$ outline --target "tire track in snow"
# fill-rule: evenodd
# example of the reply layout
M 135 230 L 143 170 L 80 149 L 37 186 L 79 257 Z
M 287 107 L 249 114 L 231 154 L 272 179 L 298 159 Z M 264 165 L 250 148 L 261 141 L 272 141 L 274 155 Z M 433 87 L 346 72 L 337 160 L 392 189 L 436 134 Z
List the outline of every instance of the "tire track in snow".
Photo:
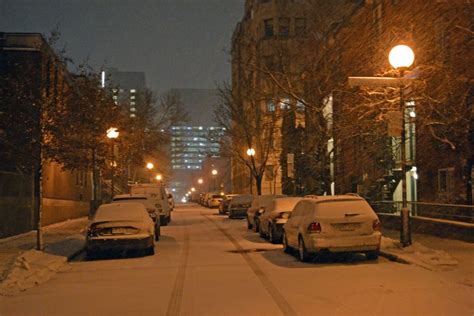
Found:
M 166 314 L 168 316 L 178 316 L 180 313 L 182 299 L 183 295 L 185 278 L 186 270 L 188 262 L 189 250 L 189 237 L 188 228 L 186 224 L 186 220 L 181 217 L 183 220 L 184 238 L 183 247 L 181 253 L 181 258 L 177 274 L 171 295 Z
M 271 281 L 268 277 L 260 268 L 257 264 L 250 256 L 233 236 L 225 229 L 220 226 L 216 221 L 212 219 L 209 215 L 201 214 L 203 216 L 213 223 L 221 233 L 225 235 L 248 264 L 263 286 L 279 308 L 284 315 L 291 316 L 296 316 L 297 314 L 295 310 L 291 306 L 283 295 L 279 291 L 277 288 Z

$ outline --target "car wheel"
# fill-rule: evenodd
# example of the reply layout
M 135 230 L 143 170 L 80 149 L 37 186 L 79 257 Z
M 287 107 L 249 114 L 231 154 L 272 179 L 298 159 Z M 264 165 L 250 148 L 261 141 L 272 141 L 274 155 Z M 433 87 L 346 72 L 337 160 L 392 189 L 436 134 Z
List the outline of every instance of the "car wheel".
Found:
M 266 235 L 263 231 L 261 226 L 259 222 L 259 236 L 264 239 L 266 238 Z
M 273 229 L 273 226 L 270 224 L 269 223 L 268 230 L 268 238 L 271 243 L 275 244 L 277 243 L 277 239 L 276 241 L 274 231 Z
M 307 262 L 310 260 L 310 256 L 307 251 L 305 246 L 303 238 L 300 235 L 298 243 L 298 256 L 300 261 L 303 262 Z
M 169 214 L 166 219 L 167 223 L 167 224 L 171 222 L 171 214 Z
M 283 231 L 283 238 L 282 236 L 283 242 L 283 251 L 286 253 L 290 254 L 291 252 L 291 247 L 289 246 L 287 238 L 285 233 Z
M 255 219 L 254 221 L 253 230 L 258 233 L 259 233 L 259 223 L 258 219 Z
M 230 209 L 228 213 L 228 218 L 231 219 L 233 218 L 233 213 Z
M 247 221 L 247 227 L 249 230 L 252 229 L 252 225 L 249 220 L 248 216 L 246 217 Z
M 151 256 L 155 254 L 155 248 L 154 246 L 150 246 L 150 247 L 146 249 L 146 255 L 147 255 Z
M 379 251 L 377 250 L 373 251 L 369 251 L 365 253 L 367 259 L 370 260 L 377 260 L 379 255 Z
M 157 225 L 155 228 L 155 241 L 159 241 L 161 234 L 161 226 Z

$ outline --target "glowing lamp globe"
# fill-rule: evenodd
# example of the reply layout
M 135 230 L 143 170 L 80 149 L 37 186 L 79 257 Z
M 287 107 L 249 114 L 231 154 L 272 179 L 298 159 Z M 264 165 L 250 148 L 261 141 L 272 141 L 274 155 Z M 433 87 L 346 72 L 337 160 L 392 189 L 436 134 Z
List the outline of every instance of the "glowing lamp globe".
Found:
M 389 57 L 389 61 L 390 63 L 394 68 L 409 67 L 413 64 L 414 60 L 414 53 L 412 49 L 408 46 L 404 45 L 398 45 L 394 47 L 390 50 Z

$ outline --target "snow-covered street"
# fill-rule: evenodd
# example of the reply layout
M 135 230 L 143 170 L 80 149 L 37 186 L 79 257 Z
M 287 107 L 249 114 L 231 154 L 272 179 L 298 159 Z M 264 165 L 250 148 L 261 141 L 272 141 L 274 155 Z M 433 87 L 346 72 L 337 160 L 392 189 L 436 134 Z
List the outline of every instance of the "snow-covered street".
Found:
M 112 314 L 133 315 L 374 315 L 472 315 L 474 311 L 474 291 L 471 283 L 460 282 L 460 278 L 436 269 L 432 270 L 420 266 L 396 263 L 381 257 L 376 261 L 367 261 L 363 255 L 347 256 L 321 260 L 311 263 L 301 263 L 293 256 L 283 253 L 281 245 L 272 245 L 246 229 L 245 220 L 231 220 L 226 217 L 217 215 L 217 211 L 194 205 L 181 205 L 174 210 L 172 223 L 161 230 L 162 236 L 156 247 L 155 256 L 120 258 L 86 261 L 83 255 L 71 263 L 71 268 L 58 273 L 48 282 L 12 297 L 0 297 L 0 315 L 63 315 L 80 314 L 107 315 Z

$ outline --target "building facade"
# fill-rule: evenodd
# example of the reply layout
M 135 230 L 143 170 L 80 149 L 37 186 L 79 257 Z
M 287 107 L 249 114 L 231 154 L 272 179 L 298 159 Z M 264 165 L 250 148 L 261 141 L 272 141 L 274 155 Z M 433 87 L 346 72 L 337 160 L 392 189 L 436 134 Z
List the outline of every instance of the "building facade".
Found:
M 88 215 L 91 196 L 91 173 L 80 171 L 65 171 L 60 164 L 49 161 L 43 163 L 42 174 L 38 173 L 41 158 L 40 143 L 46 141 L 42 136 L 40 121 L 51 110 L 59 109 L 66 102 L 66 96 L 73 80 L 62 62 L 40 33 L 0 33 L 0 74 L 1 80 L 0 97 L 0 137 L 1 141 L 0 160 L 0 237 L 12 235 L 35 229 L 37 221 L 37 206 L 42 196 L 42 224 L 45 225 L 71 218 Z

